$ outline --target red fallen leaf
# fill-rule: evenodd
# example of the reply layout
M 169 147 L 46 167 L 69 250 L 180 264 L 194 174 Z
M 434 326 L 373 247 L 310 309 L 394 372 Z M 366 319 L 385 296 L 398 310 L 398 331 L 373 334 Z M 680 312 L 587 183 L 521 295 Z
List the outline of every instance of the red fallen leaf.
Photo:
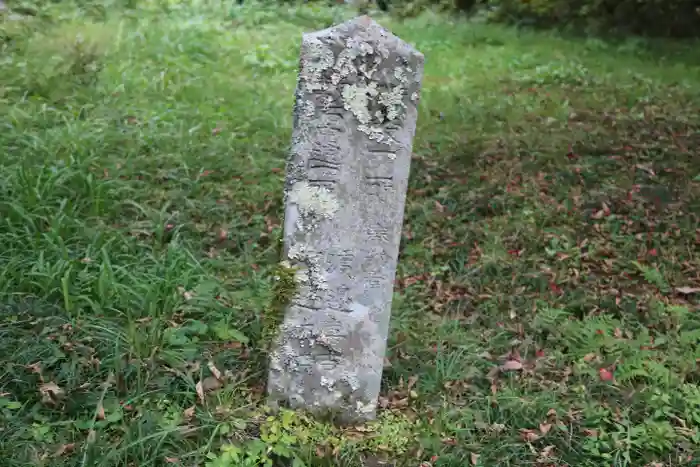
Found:
M 583 431 L 586 436 L 593 437 L 597 437 L 598 435 L 598 431 L 594 429 L 589 429 L 585 428 L 587 429 L 583 429 Z
M 647 253 L 651 256 L 657 256 L 658 254 L 657 249 L 655 248 L 653 248 Z
M 282 171 L 282 169 L 280 168 L 276 168 L 276 167 L 271 169 L 271 172 L 276 173 L 278 173 Z
M 552 281 L 550 281 L 549 284 L 550 290 L 555 293 L 558 294 L 559 294 L 563 293 L 562 289 L 555 283 Z
M 431 456 L 430 461 L 432 463 L 436 462 L 439 458 L 440 457 L 436 455 L 432 455 L 434 456 Z
M 536 352 L 536 356 L 539 358 L 541 358 L 545 356 L 545 354 L 544 350 L 540 349 L 539 348 Z
M 218 239 L 220 242 L 225 240 L 228 238 L 228 234 L 227 230 L 226 230 L 222 228 L 222 229 L 219 230 L 218 235 Z
M 602 367 L 599 371 L 599 376 L 601 381 L 611 381 L 615 378 L 613 374 L 610 370 L 603 368 Z

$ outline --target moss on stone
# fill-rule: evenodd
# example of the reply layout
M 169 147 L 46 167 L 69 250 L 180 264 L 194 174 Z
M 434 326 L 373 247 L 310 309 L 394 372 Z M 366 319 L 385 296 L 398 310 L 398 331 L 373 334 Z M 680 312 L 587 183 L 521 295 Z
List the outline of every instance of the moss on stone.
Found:
M 274 343 L 280 327 L 283 323 L 285 310 L 293 297 L 298 293 L 298 285 L 296 280 L 297 270 L 284 260 L 281 260 L 273 270 L 272 275 L 273 282 L 272 293 L 272 297 L 263 314 L 263 321 L 261 342 L 265 350 L 269 351 Z M 277 239 L 278 245 L 278 257 L 281 258 L 283 253 L 283 240 L 281 237 Z

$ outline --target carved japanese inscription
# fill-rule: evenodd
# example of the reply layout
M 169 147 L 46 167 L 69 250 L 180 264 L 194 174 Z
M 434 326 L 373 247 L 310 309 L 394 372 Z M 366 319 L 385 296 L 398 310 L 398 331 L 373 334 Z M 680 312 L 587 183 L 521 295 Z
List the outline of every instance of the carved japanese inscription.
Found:
M 296 272 L 296 295 L 289 305 L 270 359 L 268 390 L 271 407 L 284 405 L 316 412 L 331 412 L 344 421 L 368 420 L 375 416 L 387 337 L 412 147 L 423 68 L 423 55 L 367 17 L 360 17 L 337 26 L 303 36 L 294 113 L 294 125 L 285 186 L 284 259 Z

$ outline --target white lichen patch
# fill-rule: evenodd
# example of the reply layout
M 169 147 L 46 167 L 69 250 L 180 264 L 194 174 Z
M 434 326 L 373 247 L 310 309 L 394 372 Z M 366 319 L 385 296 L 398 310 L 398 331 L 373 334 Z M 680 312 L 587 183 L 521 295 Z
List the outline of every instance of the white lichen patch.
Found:
M 371 117 L 369 109 L 369 103 L 370 99 L 378 95 L 377 84 L 373 82 L 368 85 L 356 84 L 344 86 L 342 91 L 343 103 L 345 109 L 350 111 L 357 119 L 362 124 L 367 124 L 371 121 Z
M 315 252 L 305 243 L 301 242 L 297 242 L 290 246 L 287 256 L 292 261 L 297 264 L 294 280 L 301 288 L 300 292 L 307 292 L 310 298 L 315 298 L 318 291 L 328 289 L 326 278 L 320 265 L 321 255 Z
M 393 137 L 385 132 L 380 126 L 363 125 L 358 125 L 358 131 L 359 131 L 367 135 L 369 140 L 389 145 L 393 145 L 400 144 Z
M 299 181 L 294 184 L 289 195 L 289 202 L 297 205 L 300 212 L 303 216 L 313 215 L 324 218 L 332 218 L 339 208 L 339 203 L 335 196 L 328 190 L 322 187 L 310 186 L 306 181 Z
M 401 116 L 402 111 L 406 106 L 403 100 L 404 89 L 400 86 L 396 86 L 386 93 L 379 94 L 379 101 L 387 107 L 387 119 L 390 121 L 394 120 Z
M 419 94 L 417 92 L 413 92 L 410 97 L 411 101 L 415 103 L 418 102 L 419 98 Z
M 305 92 L 312 92 L 324 89 L 323 78 L 323 72 L 329 69 L 333 66 L 335 59 L 333 52 L 330 48 L 317 38 L 311 37 L 305 37 L 302 46 L 302 51 L 301 68 L 299 77 L 303 82 Z

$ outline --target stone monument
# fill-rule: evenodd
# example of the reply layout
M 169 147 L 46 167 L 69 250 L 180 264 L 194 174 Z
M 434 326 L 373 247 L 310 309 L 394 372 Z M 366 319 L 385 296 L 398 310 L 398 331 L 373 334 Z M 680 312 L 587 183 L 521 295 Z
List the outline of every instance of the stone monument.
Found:
M 270 357 L 268 392 L 270 405 L 304 409 L 314 413 L 334 414 L 340 422 L 359 422 L 375 418 L 390 318 L 394 279 L 398 255 L 424 59 L 423 55 L 364 15 L 337 26 L 303 36 L 295 106 L 292 146 L 287 164 L 283 250 L 284 263 L 295 270 L 296 294 L 289 304 Z

